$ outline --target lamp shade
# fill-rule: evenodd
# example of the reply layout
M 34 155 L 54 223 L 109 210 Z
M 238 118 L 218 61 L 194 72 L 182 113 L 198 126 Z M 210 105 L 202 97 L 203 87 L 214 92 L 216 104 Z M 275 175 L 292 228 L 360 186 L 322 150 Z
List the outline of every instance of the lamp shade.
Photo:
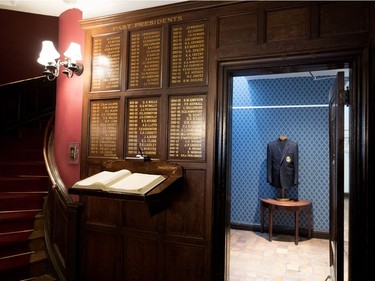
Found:
M 55 59 L 57 59 L 61 56 L 60 55 L 55 48 L 53 42 L 51 41 L 43 41 L 42 44 L 42 49 L 41 51 L 38 59 L 37 62 L 43 65 L 47 65 L 50 63 L 56 64 Z
M 72 62 L 76 62 L 78 60 L 82 60 L 81 49 L 80 45 L 78 43 L 72 42 L 71 44 L 70 42 L 69 48 L 64 52 L 65 57 L 69 58 Z

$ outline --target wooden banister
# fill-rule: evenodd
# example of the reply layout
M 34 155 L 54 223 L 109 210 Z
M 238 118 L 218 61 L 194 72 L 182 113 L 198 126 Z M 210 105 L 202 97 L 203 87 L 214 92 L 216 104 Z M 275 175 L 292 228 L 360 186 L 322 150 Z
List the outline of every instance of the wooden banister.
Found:
M 79 203 L 74 201 L 68 193 L 66 188 L 61 178 L 55 161 L 54 152 L 54 116 L 52 116 L 48 123 L 45 132 L 43 152 L 46 165 L 51 182 L 51 186 L 48 193 L 47 205 L 45 208 L 45 236 L 48 254 L 58 279 L 62 281 L 70 281 L 77 280 L 78 266 L 78 253 L 79 229 L 78 220 L 81 207 Z

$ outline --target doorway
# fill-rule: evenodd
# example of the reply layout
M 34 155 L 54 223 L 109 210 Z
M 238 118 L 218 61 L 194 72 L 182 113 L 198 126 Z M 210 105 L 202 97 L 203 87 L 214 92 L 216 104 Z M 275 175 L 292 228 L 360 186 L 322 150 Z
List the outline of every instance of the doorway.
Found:
M 289 197 L 295 199 L 309 197 L 314 203 L 314 218 L 313 227 L 316 235 L 328 240 L 329 226 L 329 177 L 328 93 L 336 72 L 340 69 L 325 66 L 320 70 L 315 67 L 304 66 L 302 71 L 289 72 L 291 68 L 272 70 L 268 69 L 263 72 L 257 68 L 256 75 L 241 70 L 239 74 L 233 71 L 228 84 L 232 97 L 228 101 L 228 121 L 231 125 L 227 133 L 231 147 L 229 164 L 231 192 L 231 225 L 240 228 L 253 231 L 259 231 L 259 197 L 277 197 L 279 191 L 267 185 L 265 175 L 265 148 L 268 142 L 274 140 L 280 134 L 286 135 L 300 144 L 301 154 L 301 180 L 296 188 L 287 191 Z M 293 227 L 293 217 L 281 213 L 274 224 L 287 227 Z M 319 84 L 318 89 L 314 88 L 315 96 L 308 92 L 301 94 L 301 85 L 293 88 L 295 83 L 301 83 L 308 88 L 312 89 L 311 82 Z M 258 96 L 254 93 L 263 91 L 268 88 L 274 89 Z M 244 185 L 240 191 L 233 189 L 233 185 Z M 253 94 L 249 94 L 243 87 L 252 87 Z M 236 96 L 236 87 L 243 88 L 239 91 L 241 97 Z M 345 68 L 346 78 L 350 72 Z M 313 186 L 320 182 L 322 187 Z M 306 221 L 305 217 L 302 222 L 302 228 Z M 252 84 L 248 81 L 257 81 Z M 280 229 L 282 233 L 286 229 Z

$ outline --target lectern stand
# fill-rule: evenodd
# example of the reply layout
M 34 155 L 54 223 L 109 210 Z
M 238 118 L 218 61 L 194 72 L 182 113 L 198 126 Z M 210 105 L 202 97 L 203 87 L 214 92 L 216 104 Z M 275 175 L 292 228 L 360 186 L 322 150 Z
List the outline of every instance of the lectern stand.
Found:
M 119 161 L 108 162 L 103 165 L 103 170 L 114 171 L 125 169 L 135 172 L 164 175 L 167 179 L 149 192 L 143 195 L 118 192 L 108 192 L 79 188 L 70 188 L 69 193 L 78 195 L 83 211 L 80 217 L 80 236 L 79 240 L 80 268 L 78 279 L 83 281 L 96 280 L 124 280 L 125 273 L 129 280 L 135 280 L 139 273 L 135 268 L 145 271 L 150 275 L 159 276 L 161 265 L 157 262 L 165 259 L 165 248 L 167 238 L 165 234 L 168 226 L 167 213 L 172 204 L 174 199 L 181 195 L 180 190 L 183 186 L 183 170 L 181 166 L 159 161 L 144 162 L 141 160 Z
M 90 187 L 84 188 L 69 188 L 68 193 L 83 196 L 91 196 L 118 199 L 130 201 L 141 201 L 146 202 L 151 216 L 167 208 L 168 201 L 171 195 L 177 192 L 182 187 L 183 175 L 183 170 L 181 166 L 165 162 L 155 161 L 154 162 L 138 160 L 134 161 L 109 161 L 103 164 L 103 170 L 112 171 L 117 171 L 123 169 L 127 169 L 133 173 L 156 174 L 165 176 L 167 179 L 147 193 L 145 194 L 137 194 L 122 192 L 106 191 L 90 189 Z

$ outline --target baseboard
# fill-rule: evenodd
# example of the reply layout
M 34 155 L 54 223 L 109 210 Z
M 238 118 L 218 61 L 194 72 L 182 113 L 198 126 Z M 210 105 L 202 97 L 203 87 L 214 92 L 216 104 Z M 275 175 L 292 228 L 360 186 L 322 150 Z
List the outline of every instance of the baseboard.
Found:
M 232 229 L 260 232 L 261 229 L 260 226 L 261 225 L 249 224 L 231 223 L 230 227 Z M 273 226 L 273 233 L 275 233 L 287 235 L 294 235 L 294 229 L 280 226 Z M 312 230 L 312 238 L 325 239 L 329 240 L 329 232 L 319 231 Z M 307 237 L 308 236 L 308 232 L 307 228 L 304 228 L 300 227 L 299 231 L 299 235 L 303 237 Z M 268 226 L 265 225 L 264 230 L 264 232 L 268 232 Z

